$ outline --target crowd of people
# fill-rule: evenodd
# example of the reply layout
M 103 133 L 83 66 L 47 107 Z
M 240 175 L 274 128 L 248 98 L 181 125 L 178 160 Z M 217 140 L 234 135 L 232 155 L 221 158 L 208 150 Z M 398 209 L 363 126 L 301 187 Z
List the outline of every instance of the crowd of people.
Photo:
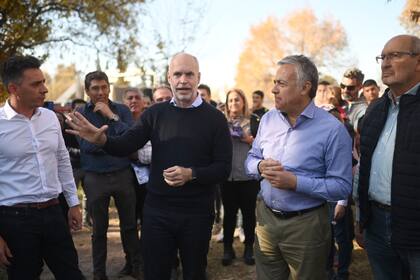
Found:
M 336 280 L 349 279 L 354 239 L 367 253 L 374 279 L 420 279 L 420 193 L 417 189 L 420 175 L 420 38 L 409 35 L 399 35 L 390 39 L 376 58 L 382 69 L 382 83 L 388 87 L 383 93 L 375 80 L 366 78 L 360 69 L 350 68 L 344 73 L 338 86 L 331 81 L 320 80 L 316 65 L 305 55 L 288 55 L 278 62 L 273 84 L 274 108 L 269 110 L 263 106 L 264 92 L 256 89 L 251 95 L 253 106 L 249 106 L 246 94 L 239 88 L 229 89 L 224 103 L 213 102 L 210 87 L 200 82 L 199 62 L 195 56 L 180 52 L 170 59 L 167 84 L 158 85 L 152 90 L 150 102 L 139 88 L 125 88 L 121 103 L 109 100 L 110 84 L 107 74 L 99 70 L 88 73 L 84 81 L 88 102 L 78 98 L 71 103 L 71 113 L 56 113 L 43 107 L 47 91 L 39 59 L 31 56 L 12 56 L 3 64 L 1 78 L 10 96 L 0 111 L 0 264 L 6 266 L 9 279 L 39 279 L 45 262 L 57 279 L 86 279 L 78 266 L 78 255 L 71 236 L 85 224 L 91 227 L 93 280 L 107 280 L 107 238 L 110 198 L 114 200 L 118 214 L 124 264 L 118 276 L 150 280 L 175 280 L 181 270 L 183 280 L 204 280 L 212 277 L 206 271 L 210 237 L 218 233 L 223 244 L 222 266 L 230 266 L 238 256 L 233 246 L 236 227 L 240 227 L 244 246 L 241 258 L 246 265 L 256 265 L 257 279 L 320 279 Z M 85 197 L 80 204 L 77 192 L 77 186 L 82 186 Z

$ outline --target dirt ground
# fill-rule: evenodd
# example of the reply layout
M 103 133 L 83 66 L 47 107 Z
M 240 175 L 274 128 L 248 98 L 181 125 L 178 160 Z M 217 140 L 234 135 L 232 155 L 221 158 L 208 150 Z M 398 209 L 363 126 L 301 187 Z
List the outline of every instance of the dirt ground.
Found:
M 237 238 L 234 245 L 237 257 L 231 266 L 225 267 L 221 265 L 221 259 L 223 252 L 223 244 L 212 240 L 210 246 L 208 258 L 208 272 L 209 280 L 234 280 L 238 279 L 245 280 L 252 280 L 256 279 L 255 266 L 249 266 L 245 265 L 240 257 L 243 251 L 243 246 Z M 118 220 L 114 218 L 111 221 L 108 233 L 108 247 L 107 272 L 110 280 L 117 280 L 115 279 L 127 280 L 134 279 L 130 277 L 120 278 L 117 277 L 118 272 L 122 267 L 124 263 L 124 259 L 119 234 Z M 90 228 L 83 228 L 83 230 L 74 234 L 74 241 L 79 254 L 80 266 L 85 276 L 89 279 L 93 279 L 92 270 Z M 365 252 L 355 244 L 355 249 L 353 252 L 353 261 L 350 269 L 351 275 L 350 279 L 359 280 L 368 280 L 373 279 L 370 270 Z M 50 280 L 55 279 L 46 267 L 41 277 L 41 280 Z M 7 279 L 1 274 L 0 272 L 0 280 Z M 179 277 L 180 280 L 183 278 Z

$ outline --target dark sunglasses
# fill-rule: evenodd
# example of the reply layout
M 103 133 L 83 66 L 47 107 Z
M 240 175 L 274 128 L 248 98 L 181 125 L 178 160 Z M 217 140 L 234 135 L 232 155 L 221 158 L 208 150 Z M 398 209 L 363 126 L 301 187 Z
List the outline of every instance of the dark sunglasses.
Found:
M 341 89 L 345 89 L 346 88 L 351 91 L 352 91 L 357 87 L 353 85 L 345 85 L 341 83 L 340 85 Z

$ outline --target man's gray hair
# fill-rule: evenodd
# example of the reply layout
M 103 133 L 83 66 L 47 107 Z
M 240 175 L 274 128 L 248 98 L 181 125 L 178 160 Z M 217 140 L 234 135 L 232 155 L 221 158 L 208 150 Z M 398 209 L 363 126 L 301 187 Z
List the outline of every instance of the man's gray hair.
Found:
M 128 92 L 133 92 L 137 93 L 140 97 L 141 98 L 145 97 L 144 96 L 143 93 L 140 89 L 133 87 L 129 87 L 125 89 L 123 93 L 123 98 L 125 99 L 127 95 Z
M 313 62 L 307 57 L 303 55 L 293 55 L 282 58 L 277 64 L 282 65 L 288 64 L 294 65 L 296 70 L 297 80 L 300 86 L 303 86 L 306 81 L 309 81 L 311 84 L 311 88 L 309 94 L 309 96 L 311 99 L 315 97 L 317 89 L 318 81 L 319 75 L 318 77 L 318 72 L 317 68 Z
M 411 36 L 412 40 L 412 50 L 410 50 L 414 53 L 418 53 L 416 54 L 420 53 L 420 38 L 416 36 L 413 35 Z

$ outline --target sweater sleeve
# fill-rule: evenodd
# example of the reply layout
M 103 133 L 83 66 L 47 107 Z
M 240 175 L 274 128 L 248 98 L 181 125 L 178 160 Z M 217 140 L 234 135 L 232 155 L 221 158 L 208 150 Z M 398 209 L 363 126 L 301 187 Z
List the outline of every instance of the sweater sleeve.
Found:
M 123 157 L 128 156 L 135 152 L 146 144 L 150 139 L 152 129 L 151 124 L 152 115 L 151 115 L 150 110 L 143 113 L 143 114 L 137 123 L 124 133 L 119 136 L 114 136 L 108 137 L 106 142 L 103 148 L 108 154 L 115 156 Z
M 220 116 L 215 133 L 214 138 L 213 160 L 211 164 L 205 167 L 196 168 L 196 179 L 199 183 L 208 184 L 215 184 L 220 183 L 226 180 L 231 172 L 232 158 L 232 145 L 231 138 L 226 119 Z

